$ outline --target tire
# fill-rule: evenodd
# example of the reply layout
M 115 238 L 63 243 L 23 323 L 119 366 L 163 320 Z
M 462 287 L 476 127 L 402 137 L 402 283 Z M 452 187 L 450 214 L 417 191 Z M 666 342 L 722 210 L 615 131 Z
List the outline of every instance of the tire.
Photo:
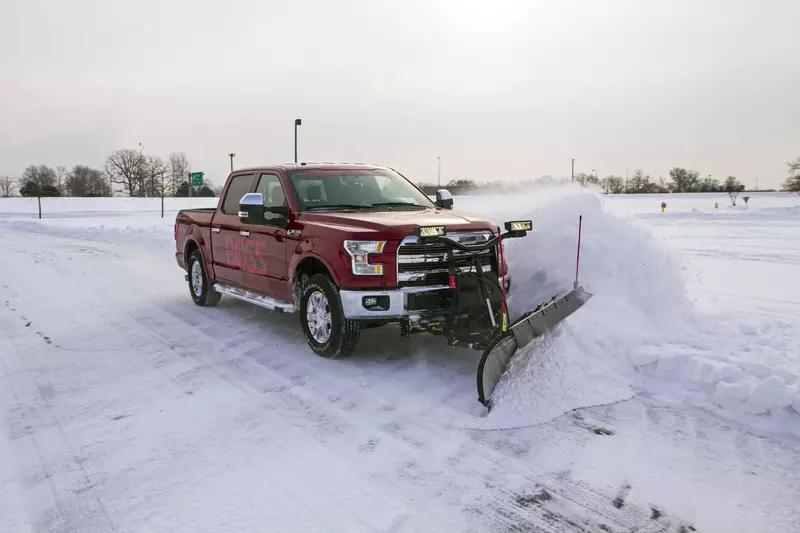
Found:
M 206 274 L 202 256 L 199 250 L 195 250 L 190 254 L 187 266 L 189 292 L 195 304 L 207 307 L 216 306 L 219 302 L 221 298 L 221 294 L 214 289 L 213 284 L 208 278 Z M 196 274 L 199 278 L 194 278 Z
M 360 336 L 360 322 L 353 320 L 348 320 L 344 315 L 337 287 L 328 276 L 321 274 L 315 274 L 308 279 L 307 283 L 303 286 L 300 301 L 300 318 L 304 335 L 309 345 L 317 355 L 330 359 L 343 358 L 351 354 L 355 348 Z

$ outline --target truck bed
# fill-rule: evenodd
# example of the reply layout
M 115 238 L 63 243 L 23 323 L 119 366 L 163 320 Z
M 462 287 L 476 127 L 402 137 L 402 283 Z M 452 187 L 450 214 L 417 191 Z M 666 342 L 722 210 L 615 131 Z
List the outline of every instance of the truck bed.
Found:
M 215 206 L 210 208 L 201 208 L 183 209 L 178 212 L 177 221 L 180 224 L 185 224 L 189 225 L 194 224 L 202 227 L 209 226 L 216 210 Z
M 176 219 L 175 237 L 176 241 L 176 258 L 179 265 L 185 269 L 185 262 L 184 251 L 187 238 L 193 234 L 196 241 L 210 243 L 210 229 L 211 223 L 217 208 L 211 208 L 205 208 L 183 209 L 178 212 Z

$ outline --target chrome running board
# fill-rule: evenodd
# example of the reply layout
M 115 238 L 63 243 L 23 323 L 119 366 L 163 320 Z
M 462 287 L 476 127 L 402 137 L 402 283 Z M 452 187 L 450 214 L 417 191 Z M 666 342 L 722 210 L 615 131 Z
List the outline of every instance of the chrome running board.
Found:
M 293 304 L 286 303 L 248 290 L 239 288 L 224 284 L 216 283 L 213 288 L 218 292 L 261 307 L 278 312 L 291 313 L 297 311 Z

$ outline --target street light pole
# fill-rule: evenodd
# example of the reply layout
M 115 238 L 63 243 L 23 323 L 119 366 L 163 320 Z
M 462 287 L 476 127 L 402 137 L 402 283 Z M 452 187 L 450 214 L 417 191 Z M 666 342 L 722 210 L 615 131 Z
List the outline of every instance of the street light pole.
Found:
M 297 141 L 297 130 L 298 126 L 302 125 L 302 123 L 301 119 L 297 118 L 294 122 L 294 160 L 296 164 L 298 162 Z
M 140 190 L 141 196 L 145 196 L 144 185 L 144 173 L 143 168 L 144 164 L 143 151 L 143 146 L 142 142 L 139 142 L 140 153 L 140 157 L 138 162 L 138 166 L 140 186 Z
M 574 180 L 574 166 L 575 160 L 576 159 L 572 158 L 572 163 L 571 178 L 573 182 Z
M 235 156 L 235 153 L 231 153 L 227 155 L 230 157 L 230 168 L 231 174 L 233 171 L 233 160 Z

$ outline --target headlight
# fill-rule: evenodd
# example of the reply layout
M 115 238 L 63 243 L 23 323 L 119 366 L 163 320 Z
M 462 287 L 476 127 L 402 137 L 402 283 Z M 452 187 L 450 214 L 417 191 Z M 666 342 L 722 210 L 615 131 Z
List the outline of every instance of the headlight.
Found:
M 383 275 L 383 265 L 373 265 L 368 262 L 368 258 L 369 254 L 382 253 L 382 252 L 387 241 L 362 241 L 344 240 L 344 247 L 351 257 L 352 269 L 353 274 L 358 275 Z
M 507 231 L 515 231 L 513 232 L 522 231 L 533 231 L 533 224 L 531 220 L 524 220 L 522 221 L 511 221 L 505 223 L 505 227 Z

